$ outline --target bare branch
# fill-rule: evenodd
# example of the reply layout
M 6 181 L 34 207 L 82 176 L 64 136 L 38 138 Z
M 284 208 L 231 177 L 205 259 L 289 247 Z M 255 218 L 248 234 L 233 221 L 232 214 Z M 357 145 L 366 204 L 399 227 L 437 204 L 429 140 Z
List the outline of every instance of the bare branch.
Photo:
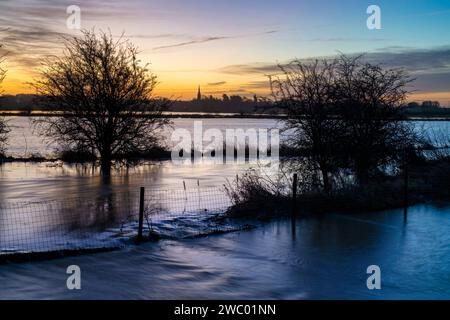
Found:
M 138 50 L 132 43 L 122 37 L 118 40 L 113 40 L 111 33 L 101 32 L 97 34 L 92 30 L 83 32 L 83 36 L 66 38 L 64 54 L 60 57 L 55 57 L 46 61 L 41 72 L 41 77 L 33 84 L 40 97 L 40 104 L 46 107 L 64 110 L 64 117 L 39 119 L 35 122 L 42 135 L 71 149 L 92 151 L 101 158 L 102 165 L 107 171 L 113 159 L 124 157 L 131 153 L 147 152 L 157 145 L 160 139 L 158 135 L 161 128 L 170 121 L 162 116 L 162 111 L 169 106 L 169 101 L 156 98 L 153 94 L 157 81 L 156 76 L 148 69 L 148 65 L 142 65 L 137 56 Z

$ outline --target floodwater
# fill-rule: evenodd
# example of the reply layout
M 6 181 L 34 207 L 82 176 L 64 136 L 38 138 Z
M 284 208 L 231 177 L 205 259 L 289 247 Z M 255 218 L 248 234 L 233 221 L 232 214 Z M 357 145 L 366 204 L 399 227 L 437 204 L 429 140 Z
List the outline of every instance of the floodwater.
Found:
M 37 155 L 47 157 L 52 156 L 58 148 L 58 145 L 54 144 L 40 136 L 38 131 L 32 124 L 33 117 L 6 117 L 7 122 L 10 129 L 8 146 L 6 154 L 17 157 L 28 157 L 33 155 Z M 171 141 L 171 134 L 176 129 L 185 129 L 192 133 L 194 132 L 194 122 L 199 124 L 198 130 L 201 128 L 203 134 L 209 129 L 220 129 L 225 136 L 225 129 L 264 129 L 281 128 L 282 125 L 280 121 L 272 119 L 254 119 L 232 118 L 201 118 L 197 119 L 187 118 L 174 118 L 172 127 L 166 127 L 161 135 L 165 144 L 169 146 L 173 145 L 176 141 Z
M 30 201 L 40 201 L 64 199 L 77 197 L 81 198 L 92 199 L 114 193 L 122 193 L 126 192 L 137 193 L 141 186 L 151 189 L 164 190 L 183 189 L 185 184 L 188 190 L 199 187 L 222 186 L 228 180 L 234 179 L 236 174 L 240 174 L 250 167 L 258 167 L 258 163 L 239 163 L 219 164 L 212 161 L 174 163 L 170 161 L 153 162 L 149 161 L 136 166 L 114 170 L 111 177 L 107 180 L 102 177 L 98 168 L 90 164 L 83 165 L 77 164 L 64 164 L 56 165 L 52 162 L 32 163 L 11 162 L 0 165 L 0 201 L 5 202 Z
M 181 161 L 145 161 L 135 165 L 114 169 L 109 180 L 101 176 L 98 166 L 90 164 L 67 164 L 52 161 L 35 163 L 11 162 L 0 164 L 0 254 L 35 251 L 46 251 L 51 250 L 117 246 L 118 235 L 123 233 L 124 224 L 130 233 L 135 231 L 134 221 L 138 212 L 139 194 L 140 187 L 146 187 L 146 206 L 152 201 L 152 226 L 158 230 L 163 230 L 163 236 L 174 235 L 173 225 L 183 226 L 183 236 L 196 233 L 195 229 L 200 229 L 207 233 L 211 223 L 207 218 L 214 213 L 224 212 L 231 202 L 225 194 L 222 186 L 250 167 L 259 167 L 260 162 L 240 160 L 224 162 L 211 160 Z M 21 117 L 12 117 L 7 120 L 11 129 L 8 153 L 17 156 L 26 156 L 37 154 L 50 157 L 57 146 L 46 144 L 38 135 L 34 134 L 29 118 Z M 275 126 L 277 121 L 267 120 L 238 119 L 229 124 L 229 128 L 239 128 L 243 129 Z M 209 119 L 203 122 L 203 131 L 219 126 L 222 130 L 227 128 L 227 123 L 222 119 Z M 175 128 L 184 128 L 192 131 L 193 119 L 175 119 Z M 91 233 L 87 233 L 86 229 L 94 229 L 95 233 L 102 232 L 99 240 Z M 186 215 L 201 212 L 202 221 Z M 223 226 L 224 230 L 228 230 L 234 226 Z M 155 219 L 155 210 L 161 219 Z M 186 229 L 193 230 L 188 234 L 184 232 Z M 165 136 L 169 136 L 170 129 Z
M 0 299 L 180 299 L 184 298 L 201 299 L 387 299 L 450 299 L 450 206 L 419 205 L 410 208 L 406 222 L 402 210 L 353 214 L 334 213 L 314 218 L 299 216 L 293 225 L 291 219 L 279 219 L 268 222 L 246 221 L 241 223 L 256 225 L 254 229 L 204 237 L 183 238 L 177 237 L 139 246 L 129 245 L 116 251 L 38 262 L 4 265 L 0 265 Z M 201 187 L 219 187 L 254 164 L 242 163 L 219 164 L 211 162 L 190 162 L 176 163 L 166 162 L 145 162 L 139 165 L 115 171 L 109 180 L 103 179 L 96 168 L 89 165 L 72 165 L 52 162 L 32 163 L 7 163 L 0 165 L 0 204 L 13 204 L 25 201 L 34 203 L 69 199 L 74 197 L 88 201 L 109 195 L 130 193 L 137 195 L 140 186 L 155 190 L 182 190 L 185 184 L 188 191 Z M 56 146 L 49 146 L 33 133 L 28 118 L 13 117 L 8 120 L 12 130 L 8 152 L 12 155 L 23 156 L 39 153 L 46 156 L 54 152 Z M 277 126 L 276 120 L 252 119 L 198 119 L 203 121 L 205 128 L 271 128 Z M 74 264 L 80 266 L 82 271 L 82 291 L 69 291 L 66 287 L 66 267 Z M 367 290 L 367 268 L 370 264 L 381 267 L 381 290 Z M 425 126 L 439 128 L 448 139 L 449 122 L 425 122 Z M 194 119 L 175 119 L 175 127 L 191 129 Z M 0 226 L 11 226 L 3 214 Z M 190 222 L 182 227 L 193 228 L 195 221 Z M 137 196 L 131 201 L 137 204 Z
M 0 165 L 0 203 L 5 202 L 59 200 L 62 195 L 66 198 L 75 197 L 96 197 L 113 193 L 124 192 L 137 192 L 139 187 L 143 186 L 155 189 L 176 189 L 183 188 L 183 180 L 188 189 L 200 186 L 222 186 L 227 179 L 231 179 L 250 167 L 259 166 L 254 161 L 250 163 L 236 162 L 223 164 L 212 161 L 186 161 L 179 163 L 169 161 L 157 162 L 148 162 L 115 171 L 109 181 L 102 179 L 98 169 L 90 165 L 74 165 L 50 162 L 32 163 L 5 163 Z M 24 117 L 7 117 L 8 124 L 11 129 L 7 154 L 20 157 L 36 154 L 47 157 L 53 155 L 57 146 L 45 142 L 33 129 L 31 122 L 32 118 Z M 203 132 L 209 129 L 217 128 L 223 132 L 227 129 L 256 129 L 279 128 L 283 125 L 278 120 L 268 119 L 254 119 L 216 118 L 198 119 L 180 118 L 173 120 L 173 128 L 168 128 L 164 135 L 166 144 L 170 145 L 170 133 L 175 129 L 185 129 L 193 133 L 194 121 L 202 121 Z M 450 143 L 450 121 L 415 121 L 415 126 L 447 144 Z M 281 139 L 288 137 L 281 135 Z
M 410 208 L 406 222 L 402 210 L 398 210 L 352 215 L 335 213 L 319 217 L 298 217 L 294 226 L 290 219 L 281 219 L 259 224 L 255 229 L 187 240 L 164 240 L 139 246 L 130 246 L 119 251 L 79 256 L 39 262 L 4 265 L 0 266 L 0 299 L 256 299 L 450 299 L 450 206 L 419 205 Z M 81 269 L 81 290 L 70 291 L 66 287 L 66 270 L 69 265 L 78 265 Z M 381 270 L 381 290 L 368 290 L 366 283 L 369 276 L 366 271 L 369 265 L 378 265 Z
M 40 136 L 35 128 L 32 124 L 33 117 L 11 117 L 5 117 L 11 130 L 9 134 L 9 143 L 6 154 L 17 157 L 28 157 L 34 155 L 48 157 L 53 155 L 58 148 L 58 146 L 47 141 Z M 162 141 L 169 146 L 174 145 L 175 141 L 171 141 L 171 134 L 176 129 L 185 129 L 192 134 L 194 131 L 194 122 L 200 124 L 203 134 L 209 129 L 218 129 L 222 132 L 224 136 L 227 129 L 241 129 L 245 130 L 252 129 L 280 129 L 284 126 L 280 120 L 270 119 L 229 118 L 201 118 L 197 119 L 187 118 L 174 118 L 172 127 L 167 127 L 161 135 L 166 140 Z M 434 140 L 446 140 L 445 143 L 449 144 L 450 130 L 450 121 L 411 121 L 416 129 L 424 132 Z M 281 140 L 288 139 L 289 133 L 281 133 Z
M 224 186 L 252 164 L 246 163 L 218 164 L 213 161 L 177 163 L 164 161 L 160 162 L 147 162 L 137 166 L 115 170 L 109 180 L 102 177 L 98 169 L 90 165 L 73 165 L 63 164 L 55 167 L 53 163 L 5 163 L 0 166 L 0 255 L 21 252 L 35 252 L 123 246 L 123 242 L 136 235 L 140 187 L 145 187 L 145 205 L 146 215 L 151 221 L 151 229 L 161 236 L 179 238 L 217 230 L 218 226 L 211 221 L 214 215 L 224 213 L 230 204 L 230 200 L 225 193 Z M 221 225 L 221 230 L 226 231 L 240 226 Z

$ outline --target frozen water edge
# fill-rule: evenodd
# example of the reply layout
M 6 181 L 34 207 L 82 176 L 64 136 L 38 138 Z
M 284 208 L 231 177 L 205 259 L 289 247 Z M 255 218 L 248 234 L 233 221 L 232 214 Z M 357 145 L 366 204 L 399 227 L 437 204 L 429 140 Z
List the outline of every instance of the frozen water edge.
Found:
M 123 221 L 119 226 L 106 228 L 102 231 L 88 230 L 83 230 L 69 231 L 62 234 L 53 235 L 50 233 L 45 236 L 40 235 L 36 240 L 41 244 L 36 248 L 32 243 L 28 242 L 18 245 L 11 242 L 2 242 L 0 248 L 0 256 L 21 255 L 30 255 L 38 253 L 48 253 L 61 251 L 68 252 L 77 252 L 95 250 L 106 250 L 117 249 L 134 244 L 138 231 L 138 221 L 134 219 Z M 179 240 L 250 229 L 255 227 L 251 225 L 228 221 L 227 219 L 217 219 L 223 217 L 225 213 L 218 211 L 213 212 L 206 211 L 199 214 L 198 212 L 185 213 L 178 215 L 172 214 L 159 214 L 144 219 L 144 223 L 143 232 L 144 238 L 153 239 L 166 239 Z

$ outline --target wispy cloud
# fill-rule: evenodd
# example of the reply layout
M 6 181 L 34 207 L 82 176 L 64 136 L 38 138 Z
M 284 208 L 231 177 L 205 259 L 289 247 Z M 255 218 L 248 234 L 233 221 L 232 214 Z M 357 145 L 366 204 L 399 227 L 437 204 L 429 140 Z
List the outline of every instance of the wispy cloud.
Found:
M 414 84 L 414 87 L 421 91 L 431 92 L 435 92 L 450 91 L 450 70 L 449 72 L 437 73 L 432 73 L 422 74 L 418 75 Z
M 278 32 L 278 30 L 269 30 L 271 31 L 267 31 L 259 33 L 247 34 L 242 35 L 220 36 L 207 36 L 193 39 L 188 41 L 172 44 L 154 47 L 153 50 L 159 50 L 172 48 L 183 47 L 192 45 L 201 44 L 214 41 L 232 39 L 244 38 L 263 35 L 272 34 Z
M 306 39 L 303 41 L 314 42 L 363 42 L 367 41 L 374 42 L 379 42 L 390 41 L 393 39 L 385 38 L 370 37 L 366 38 L 359 38 L 339 37 L 334 37 L 330 38 L 318 38 Z
M 205 94 L 214 95 L 227 94 L 246 95 L 252 94 L 243 88 L 238 88 L 236 89 L 220 90 L 216 90 L 204 91 Z
M 159 34 L 135 34 L 127 35 L 127 38 L 134 39 L 180 39 L 193 38 L 193 36 L 188 34 L 182 33 L 176 34 L 178 33 L 163 33 Z
M 1 31 L 0 43 L 1 41 L 4 46 L 1 50 L 8 55 L 8 61 L 12 61 L 17 63 L 23 67 L 28 67 L 32 68 L 38 66 L 43 56 L 54 54 L 58 50 L 62 48 L 61 39 L 64 34 L 40 27 L 34 27 L 33 30 L 27 29 L 20 29 L 10 28 Z
M 408 48 L 402 49 L 382 51 L 367 53 L 364 58 L 372 62 L 380 63 L 388 67 L 401 67 L 411 72 L 429 71 L 432 69 L 441 69 L 450 67 L 450 46 L 445 46 L 429 49 L 412 49 Z
M 237 75 L 260 74 L 272 74 L 280 72 L 278 65 L 272 63 L 256 62 L 255 63 L 241 64 L 231 65 L 223 67 L 215 71 L 227 74 Z
M 243 87 L 248 89 L 265 90 L 267 89 L 267 91 L 270 87 L 269 79 L 265 79 L 267 80 L 253 81 L 249 82 L 244 84 Z
M 0 41 L 3 45 L 2 52 L 8 54 L 8 63 L 14 63 L 24 68 L 32 68 L 38 66 L 43 56 L 54 54 L 62 48 L 62 36 L 77 34 L 73 31 L 66 28 L 66 20 L 68 16 L 66 10 L 68 6 L 74 4 L 72 0 L 2 0 L 0 3 L 0 26 L 4 26 L 0 31 Z M 128 6 L 135 0 L 131 0 L 125 3 L 115 0 L 111 1 L 101 0 L 96 2 L 85 0 L 79 0 L 75 3 L 81 7 L 82 22 L 90 20 L 99 21 L 104 18 L 113 17 L 118 15 L 123 16 L 131 15 L 132 9 Z
M 211 82 L 206 85 L 210 86 L 221 86 L 226 84 L 228 82 L 224 81 L 219 81 L 221 82 Z
M 403 68 L 410 72 L 415 73 L 444 70 L 450 67 L 450 46 L 443 46 L 430 49 L 419 49 L 400 47 L 389 47 L 366 53 L 350 53 L 347 55 L 359 55 L 364 54 L 363 59 L 368 62 L 379 63 L 388 68 Z M 254 62 L 254 63 L 231 65 L 223 67 L 217 70 L 219 72 L 238 75 L 251 74 L 270 74 L 279 73 L 280 70 L 278 64 L 263 62 Z M 307 61 L 313 59 L 332 59 L 332 56 L 321 56 L 298 59 L 302 61 Z M 287 64 L 291 61 L 284 61 L 279 64 Z
M 422 92 L 431 92 L 450 91 L 450 46 L 445 46 L 428 49 L 421 49 L 396 46 L 379 49 L 364 54 L 363 59 L 368 62 L 381 64 L 386 68 L 403 68 L 417 79 L 413 84 L 415 89 Z M 262 77 L 281 73 L 278 64 L 274 63 L 254 62 L 254 63 L 231 65 L 223 67 L 215 71 L 236 76 L 249 77 L 253 77 L 258 76 Z M 243 89 L 248 90 L 261 90 L 268 89 L 268 80 L 256 80 L 242 85 Z M 322 56 L 299 59 L 305 62 L 314 59 L 332 59 L 332 56 Z M 284 65 L 290 63 L 290 61 L 284 61 L 279 64 Z M 351 53 L 347 55 L 359 55 L 362 53 Z
M 174 44 L 155 47 L 154 46 L 153 50 L 158 50 L 171 48 L 182 47 L 191 45 L 204 43 L 214 41 L 228 39 L 232 38 L 231 37 L 221 36 L 212 36 L 210 37 L 205 37 L 200 39 L 189 41 Z

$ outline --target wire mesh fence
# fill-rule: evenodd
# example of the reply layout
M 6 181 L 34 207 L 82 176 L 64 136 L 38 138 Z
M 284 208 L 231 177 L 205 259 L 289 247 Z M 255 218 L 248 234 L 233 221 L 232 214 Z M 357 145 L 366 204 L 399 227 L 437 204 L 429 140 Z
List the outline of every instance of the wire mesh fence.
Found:
M 133 241 L 138 232 L 140 199 L 139 190 L 135 192 L 116 193 L 90 200 L 79 198 L 37 202 L 7 203 L 0 204 L 0 257 L 37 253 L 115 248 L 123 246 Z M 213 218 L 225 212 L 230 205 L 230 201 L 221 187 L 199 187 L 192 189 L 163 190 L 147 189 L 144 196 L 143 225 L 143 235 L 157 234 L 161 237 L 186 237 L 220 228 Z
M 3 258 L 20 255 L 24 256 L 39 253 L 93 250 L 102 250 L 121 247 L 140 239 L 139 234 L 148 239 L 157 238 L 173 238 L 178 239 L 214 233 L 241 230 L 246 227 L 216 217 L 226 212 L 232 206 L 232 202 L 223 187 L 190 187 L 181 189 L 166 190 L 147 188 L 142 195 L 139 189 L 132 192 L 113 192 L 97 198 L 66 198 L 61 200 L 17 203 L 0 203 L 0 263 Z M 406 210 L 409 205 L 428 199 L 448 199 L 449 193 L 448 182 L 449 170 L 447 165 L 435 165 L 427 170 L 413 167 L 409 169 L 406 161 L 402 172 L 392 177 L 385 176 L 383 183 L 379 181 L 362 189 L 343 189 L 335 194 L 310 194 L 296 188 L 303 183 L 294 176 L 290 185 L 286 184 L 286 193 L 281 197 L 283 201 L 291 197 L 293 201 L 285 201 L 283 208 L 275 208 L 269 204 L 259 200 L 258 204 L 263 210 L 266 206 L 275 212 L 285 209 L 295 214 L 300 206 L 307 210 L 379 210 L 403 206 Z M 277 207 L 281 202 L 276 202 Z

